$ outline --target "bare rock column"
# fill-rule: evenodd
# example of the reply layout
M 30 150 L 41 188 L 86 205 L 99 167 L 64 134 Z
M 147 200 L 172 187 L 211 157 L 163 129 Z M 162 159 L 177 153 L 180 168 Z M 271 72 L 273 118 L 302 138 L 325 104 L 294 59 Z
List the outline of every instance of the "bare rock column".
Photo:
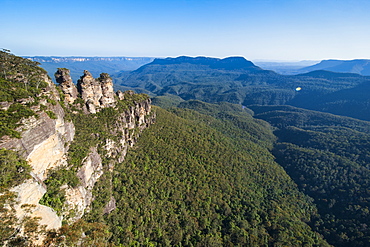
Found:
M 74 84 L 70 75 L 70 70 L 63 68 L 58 68 L 57 72 L 54 74 L 55 76 L 56 81 L 61 87 L 63 94 L 64 92 L 66 102 L 72 104 L 77 98 L 78 92 L 76 87 Z
M 86 69 L 83 76 L 78 80 L 77 87 L 80 94 L 81 98 L 85 101 L 88 112 L 92 113 L 96 113 L 102 108 L 111 107 L 115 106 L 116 101 L 115 98 L 115 94 L 113 88 L 113 82 L 109 75 L 105 73 L 102 73 L 99 78 L 95 79 Z
M 100 78 L 98 79 L 101 83 L 102 93 L 102 97 L 100 101 L 101 105 L 101 107 L 109 107 L 114 106 L 115 102 L 114 94 L 115 95 L 113 88 L 113 82 L 109 75 L 106 73 L 102 73 L 101 75 L 100 73 Z
M 102 89 L 99 81 L 95 79 L 89 71 L 85 70 L 83 76 L 78 80 L 77 84 L 78 90 L 81 96 L 81 97 L 85 102 L 90 101 L 96 106 L 100 106 L 100 101 L 99 101 L 102 96 Z

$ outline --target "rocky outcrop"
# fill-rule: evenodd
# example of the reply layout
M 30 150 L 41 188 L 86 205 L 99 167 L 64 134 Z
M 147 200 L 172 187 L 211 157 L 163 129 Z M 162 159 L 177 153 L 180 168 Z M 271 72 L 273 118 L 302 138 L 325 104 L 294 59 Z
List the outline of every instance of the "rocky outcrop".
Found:
M 113 82 L 109 75 L 105 73 L 102 73 L 98 79 L 100 81 L 102 90 L 102 96 L 100 99 L 100 106 L 104 108 L 105 107 L 112 107 L 115 105 L 115 101 L 116 101 L 114 97 L 115 95 L 113 88 Z
M 65 97 L 65 102 L 68 104 L 73 104 L 78 97 L 82 98 L 85 103 L 83 107 L 86 113 L 95 113 L 99 111 L 103 108 L 110 107 L 114 107 L 116 103 L 115 95 L 113 87 L 113 81 L 107 73 L 102 73 L 99 78 L 94 78 L 89 71 L 85 70 L 83 76 L 79 79 L 77 83 L 77 88 L 74 84 L 71 78 L 69 69 L 59 68 L 55 74 L 55 78 L 61 89 Z
M 124 100 L 125 96 L 125 95 L 122 91 L 118 90 L 116 93 L 117 97 L 118 95 L 119 100 Z M 126 92 L 128 92 L 127 90 Z
M 36 217 L 40 218 L 39 224 L 44 225 L 49 229 L 56 229 L 62 226 L 61 225 L 62 219 L 56 213 L 52 208 L 39 204 L 39 201 L 46 192 L 46 187 L 35 177 L 28 180 L 18 186 L 11 189 L 18 194 L 17 201 L 15 208 L 17 218 L 21 220 L 26 216 Z M 24 205 L 32 205 L 32 207 L 25 208 Z M 31 212 L 27 212 L 28 209 Z
M 114 97 L 113 83 L 111 79 L 107 73 L 102 73 L 99 78 L 95 79 L 86 69 L 83 76 L 79 79 L 77 83 L 77 87 L 81 97 L 86 103 L 87 111 L 91 113 L 95 113 L 101 109 L 101 108 L 112 107 L 115 105 L 116 101 Z
M 41 100 L 39 105 L 33 108 L 39 113 L 35 116 L 22 120 L 22 125 L 16 130 L 21 132 L 21 138 L 15 138 L 3 137 L 0 141 L 0 148 L 11 149 L 18 151 L 21 156 L 26 159 L 32 168 L 32 178 L 11 190 L 18 193 L 16 211 L 17 218 L 21 219 L 25 216 L 26 212 L 22 209 L 22 205 L 30 204 L 34 206 L 31 211 L 31 217 L 41 217 L 40 223 L 45 225 L 49 228 L 57 228 L 61 226 L 61 218 L 57 216 L 54 210 L 38 203 L 47 190 L 43 182 L 47 177 L 47 170 L 66 164 L 66 154 L 69 142 L 74 139 L 75 129 L 73 124 L 64 120 L 65 113 L 62 107 L 58 104 L 53 105 L 45 100 Z M 54 84 L 47 78 L 44 80 L 49 84 L 46 90 L 42 94 L 46 97 L 55 102 L 59 100 Z M 40 110 L 41 106 L 45 107 L 50 111 L 54 113 L 55 117 L 51 118 L 46 112 Z
M 112 80 L 108 74 L 102 74 L 95 80 L 87 70 L 75 87 L 67 69 L 58 69 L 55 75 L 64 96 L 64 106 L 60 106 L 61 100 L 54 84 L 45 74 L 44 78 L 48 85 L 35 99 L 31 97 L 17 100 L 19 104 L 28 105 L 37 115 L 21 120 L 21 126 L 15 130 L 21 133 L 21 138 L 12 138 L 5 136 L 0 139 L 0 148 L 16 150 L 32 166 L 31 179 L 10 189 L 17 194 L 17 203 L 15 207 L 17 217 L 21 220 L 26 217 L 39 217 L 41 225 L 46 225 L 47 229 L 55 229 L 60 227 L 63 219 L 70 223 L 79 219 L 90 210 L 91 203 L 94 199 L 93 192 L 95 185 L 104 172 L 111 172 L 117 162 L 122 162 L 129 148 L 133 146 L 142 130 L 154 122 L 155 115 L 151 113 L 150 99 L 146 97 L 136 97 L 132 91 L 114 93 Z M 65 109 L 72 109 L 72 104 L 85 110 L 85 113 L 91 114 L 99 112 L 103 108 L 116 107 L 117 113 L 109 131 L 114 138 L 101 139 L 99 144 L 90 148 L 89 154 L 82 160 L 81 164 L 69 164 L 68 158 L 68 150 L 75 137 L 75 126 L 71 121 L 67 121 Z M 79 185 L 73 188 L 66 184 L 62 185 L 60 189 L 64 190 L 66 201 L 58 215 L 52 208 L 38 204 L 48 189 L 44 182 L 49 178 L 50 170 L 58 168 L 71 169 L 77 169 L 77 176 L 80 181 Z M 110 213 L 115 207 L 115 200 L 112 196 L 105 203 L 104 213 Z M 117 100 L 128 100 L 123 105 L 128 107 L 123 110 L 118 108 Z M 1 102 L 0 108 L 7 110 L 12 103 Z M 71 110 L 68 114 L 83 114 L 78 111 Z M 80 98 L 84 101 L 84 105 L 79 101 L 75 101 Z M 106 158 L 110 162 L 105 162 Z
M 67 201 L 66 211 L 74 210 L 74 217 L 67 219 L 72 222 L 82 217 L 90 208 L 91 202 L 94 200 L 92 191 L 95 184 L 102 175 L 104 171 L 102 163 L 104 159 L 109 159 L 108 170 L 113 171 L 115 164 L 118 163 L 123 162 L 129 148 L 133 146 L 143 129 L 144 129 L 153 123 L 155 119 L 155 115 L 151 111 L 151 100 L 147 99 L 139 102 L 135 102 L 129 109 L 121 113 L 113 124 L 113 128 L 110 129 L 112 135 L 116 136 L 117 140 L 107 139 L 102 143 L 103 149 L 103 154 L 98 152 L 96 147 L 91 148 L 91 151 L 88 156 L 84 159 L 82 167 L 78 171 L 78 176 L 80 180 L 80 185 L 75 188 L 70 188 L 66 189 Z M 115 199 L 111 198 L 110 202 L 108 202 L 104 210 L 105 214 L 111 212 L 115 207 Z M 122 94 L 131 95 L 133 92 L 128 91 Z
M 114 197 L 112 196 L 110 200 L 106 205 L 103 211 L 104 214 L 108 214 L 114 210 L 115 208 L 116 210 L 116 201 Z
M 77 99 L 78 93 L 77 89 L 71 78 L 69 70 L 64 68 L 59 68 L 55 74 L 55 78 L 57 83 L 59 84 L 62 91 L 64 93 L 66 102 L 70 104 L 75 103 L 73 102 Z

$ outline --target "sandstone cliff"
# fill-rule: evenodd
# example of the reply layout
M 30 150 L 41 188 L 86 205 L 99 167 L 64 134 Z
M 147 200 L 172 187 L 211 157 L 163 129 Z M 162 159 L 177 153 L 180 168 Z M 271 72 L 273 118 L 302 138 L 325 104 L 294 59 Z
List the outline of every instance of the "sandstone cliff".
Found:
M 116 101 L 114 96 L 113 85 L 112 80 L 107 73 L 102 73 L 99 78 L 95 79 L 86 69 L 83 76 L 78 80 L 77 87 L 82 99 L 85 101 L 87 109 L 90 113 L 95 113 L 102 108 L 111 107 L 115 106 Z
M 16 129 L 20 134 L 20 139 L 4 135 L 0 140 L 0 148 L 16 150 L 32 167 L 31 178 L 10 190 L 17 193 L 17 202 L 15 208 L 17 218 L 21 220 L 24 216 L 40 217 L 40 224 L 45 225 L 49 229 L 55 229 L 61 227 L 62 220 L 66 220 L 71 223 L 82 217 L 87 212 L 94 198 L 93 193 L 94 186 L 104 172 L 114 169 L 115 162 L 122 162 L 127 151 L 135 142 L 141 131 L 152 123 L 155 117 L 151 112 L 150 99 L 146 97 L 129 102 L 123 102 L 125 94 L 132 96 L 131 92 L 118 94 L 122 97 L 114 95 L 112 79 L 106 74 L 101 74 L 100 78 L 94 79 L 89 72 L 85 71 L 78 84 L 78 88 L 73 84 L 68 69 L 59 69 L 55 75 L 61 91 L 61 97 L 50 79 L 44 73 L 43 78 L 48 86 L 34 99 L 20 99 L 20 103 L 39 102 L 29 107 L 37 114 L 30 117 L 21 119 L 20 126 Z M 110 138 L 100 135 L 97 141 L 92 145 L 85 143 L 89 148 L 87 155 L 77 164 L 70 161 L 69 146 L 75 142 L 76 128 L 72 120 L 82 115 L 99 113 L 103 108 L 112 108 L 116 115 L 109 131 Z M 49 192 L 48 183 L 53 170 L 62 170 L 69 171 L 75 171 L 79 181 L 77 186 L 72 186 L 67 183 L 61 185 L 59 189 L 64 192 L 64 200 L 62 210 L 57 211 L 38 202 Z M 114 197 L 106 201 L 108 214 L 114 208 Z M 2 110 L 6 111 L 12 103 L 2 102 Z M 32 205 L 31 210 L 25 211 L 24 205 Z M 124 110 L 121 105 L 128 106 Z
M 66 163 L 67 143 L 73 140 L 75 130 L 73 123 L 64 120 L 64 111 L 59 104 L 48 103 L 47 98 L 51 102 L 59 101 L 59 97 L 54 85 L 46 76 L 44 79 L 48 84 L 46 88 L 39 97 L 42 98 L 39 105 L 34 106 L 33 110 L 37 112 L 37 115 L 22 120 L 22 125 L 15 130 L 21 132 L 21 138 L 11 138 L 4 136 L 0 141 L 0 148 L 13 149 L 26 159 L 33 169 L 31 173 L 32 177 L 24 183 L 12 189 L 13 191 L 18 193 L 16 208 L 16 214 L 18 218 L 22 219 L 25 213 L 21 205 L 28 204 L 36 205 L 33 209 L 33 215 L 42 217 L 40 223 L 46 225 L 50 228 L 56 228 L 61 226 L 61 219 L 52 209 L 39 204 L 38 203 L 47 189 L 42 182 L 46 179 L 48 170 L 62 165 Z M 45 107 L 54 113 L 53 119 L 44 111 L 40 111 L 41 107 Z

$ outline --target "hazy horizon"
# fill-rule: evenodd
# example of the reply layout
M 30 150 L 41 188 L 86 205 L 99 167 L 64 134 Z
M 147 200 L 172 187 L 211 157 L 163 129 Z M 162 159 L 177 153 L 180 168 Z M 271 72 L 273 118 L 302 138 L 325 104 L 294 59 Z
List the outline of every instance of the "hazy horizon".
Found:
M 151 1 L 147 0 L 125 1 L 113 0 L 109 1 L 93 0 L 68 0 L 59 3 L 43 0 L 25 1 L 0 0 L 2 30 L 4 35 L 0 36 L 0 48 L 10 49 L 14 54 L 24 56 L 89 56 L 110 57 L 114 56 L 137 57 L 159 57 L 198 56 L 217 57 L 244 56 L 247 60 L 282 61 L 291 61 L 337 59 L 345 60 L 370 58 L 370 33 L 366 32 L 370 24 L 370 2 L 363 0 L 352 1 L 338 0 L 283 0 L 277 1 L 265 0 L 261 1 L 237 0 L 232 1 L 222 0 L 165 0 Z

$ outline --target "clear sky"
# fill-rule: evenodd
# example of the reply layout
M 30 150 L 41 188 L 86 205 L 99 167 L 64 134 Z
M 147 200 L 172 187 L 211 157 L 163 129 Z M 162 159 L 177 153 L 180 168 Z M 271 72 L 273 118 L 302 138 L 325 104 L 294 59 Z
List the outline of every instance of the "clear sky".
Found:
M 306 60 L 370 58 L 370 0 L 364 0 L 88 0 L 65 0 L 61 1 L 43 0 L 0 0 L 0 48 L 10 49 L 15 55 L 98 56 L 131 56 L 174 57 L 180 55 L 222 57 L 238 55 L 251 60 L 263 59 L 270 60 Z

